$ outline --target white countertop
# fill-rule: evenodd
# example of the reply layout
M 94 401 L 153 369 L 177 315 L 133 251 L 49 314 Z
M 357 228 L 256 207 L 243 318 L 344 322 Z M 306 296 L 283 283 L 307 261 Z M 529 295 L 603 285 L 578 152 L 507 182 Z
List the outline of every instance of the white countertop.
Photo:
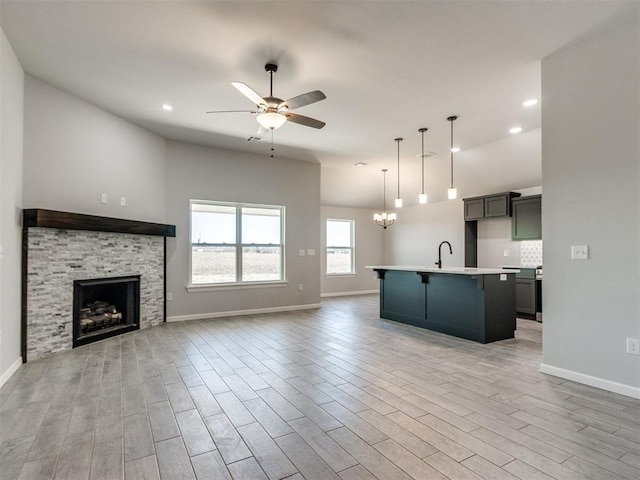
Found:
M 527 265 L 501 265 L 501 268 L 510 269 L 535 269 L 539 268 L 537 266 Z
M 379 266 L 367 266 L 364 268 L 374 269 L 420 272 L 453 274 L 470 275 L 506 274 L 514 274 L 519 272 L 519 270 L 513 269 L 507 269 L 509 270 L 499 268 L 493 269 L 485 268 L 463 267 L 445 267 L 441 268 L 433 267 L 410 265 L 383 265 Z

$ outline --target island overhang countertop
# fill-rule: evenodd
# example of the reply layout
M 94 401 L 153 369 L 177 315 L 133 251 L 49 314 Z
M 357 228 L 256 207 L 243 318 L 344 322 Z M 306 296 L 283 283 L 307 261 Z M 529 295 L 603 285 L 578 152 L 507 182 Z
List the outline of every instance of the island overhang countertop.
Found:
M 443 268 L 414 265 L 375 265 L 373 266 L 366 266 L 365 268 L 376 270 L 408 271 L 413 272 L 439 273 L 465 275 L 480 275 L 503 274 L 512 274 L 519 273 L 519 270 L 514 269 L 490 268 L 462 267 L 441 267 Z

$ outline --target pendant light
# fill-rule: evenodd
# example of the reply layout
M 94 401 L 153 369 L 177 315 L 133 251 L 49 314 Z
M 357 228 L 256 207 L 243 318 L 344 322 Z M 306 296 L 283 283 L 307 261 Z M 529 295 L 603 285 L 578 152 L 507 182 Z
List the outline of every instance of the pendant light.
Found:
M 457 118 L 457 116 L 451 116 L 446 119 L 451 122 L 451 146 L 450 150 L 451 166 L 451 182 L 450 187 L 448 190 L 448 199 L 457 199 L 457 188 L 454 187 L 453 176 L 453 123 Z
M 424 184 L 425 182 L 425 174 L 424 155 L 425 157 L 424 150 L 424 133 L 429 129 L 425 128 L 420 128 L 419 131 L 421 133 L 422 137 L 421 159 L 422 161 L 422 188 L 418 198 L 420 204 L 427 204 L 427 195 L 425 192 Z
M 400 196 L 400 143 L 404 138 L 395 138 L 394 140 L 397 144 L 397 168 L 398 172 L 397 185 L 397 197 L 395 200 L 395 208 L 401 208 L 403 204 L 402 198 Z
M 396 213 L 386 213 L 386 175 L 387 169 L 382 169 L 383 175 L 383 209 L 382 213 L 374 213 L 373 218 L 377 225 L 381 226 L 385 229 L 395 223 L 396 217 Z

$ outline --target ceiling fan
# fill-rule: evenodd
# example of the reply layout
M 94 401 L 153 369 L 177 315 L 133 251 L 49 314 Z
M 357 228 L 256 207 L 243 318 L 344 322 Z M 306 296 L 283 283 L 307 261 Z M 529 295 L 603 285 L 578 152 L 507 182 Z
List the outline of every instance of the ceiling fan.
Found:
M 244 113 L 257 114 L 257 120 L 260 125 L 259 134 L 262 129 L 269 131 L 273 131 L 281 126 L 287 121 L 318 129 L 324 128 L 325 123 L 316 119 L 290 112 L 292 110 L 317 102 L 326 98 L 325 94 L 318 90 L 313 91 L 285 100 L 273 96 L 273 75 L 277 72 L 278 66 L 272 63 L 267 63 L 264 68 L 270 77 L 270 92 L 268 97 L 262 97 L 250 87 L 244 83 L 240 82 L 230 82 L 234 87 L 256 105 L 257 109 L 250 110 L 210 111 L 206 113 Z

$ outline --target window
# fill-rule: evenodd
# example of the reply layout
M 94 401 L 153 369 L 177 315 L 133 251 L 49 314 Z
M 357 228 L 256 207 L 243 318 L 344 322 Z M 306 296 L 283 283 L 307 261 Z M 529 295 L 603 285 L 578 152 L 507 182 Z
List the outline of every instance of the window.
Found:
M 326 243 L 327 247 L 326 264 L 326 271 L 328 275 L 351 274 L 355 274 L 354 261 L 354 249 L 353 245 L 354 233 L 354 220 L 332 219 L 327 219 L 326 224 Z
M 266 282 L 284 282 L 284 206 L 273 206 L 197 201 L 191 200 L 191 285 L 199 285 Z

